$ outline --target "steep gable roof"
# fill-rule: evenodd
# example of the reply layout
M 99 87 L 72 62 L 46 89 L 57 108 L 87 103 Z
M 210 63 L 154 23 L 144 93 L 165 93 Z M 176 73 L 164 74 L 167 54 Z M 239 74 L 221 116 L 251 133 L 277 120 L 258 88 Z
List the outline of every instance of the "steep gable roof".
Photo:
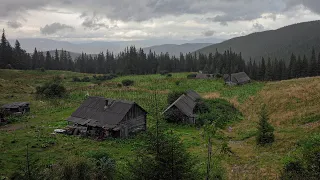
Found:
M 238 72 L 240 73 L 235 73 L 231 74 L 231 80 L 230 80 L 230 76 L 228 74 L 224 75 L 224 79 L 226 82 L 230 82 L 230 81 L 234 83 L 238 84 L 242 84 L 250 82 L 251 80 L 248 75 L 244 72 Z
M 190 97 L 191 99 L 195 101 L 201 99 L 201 96 L 196 92 L 192 90 L 187 90 L 186 93 L 186 95 Z
M 183 94 L 173 103 L 164 111 L 164 113 L 166 112 L 174 106 L 178 108 L 181 112 L 190 117 L 193 117 L 193 110 L 196 104 L 196 103 L 192 98 L 188 96 Z
M 112 128 L 116 126 L 118 123 L 122 121 L 122 120 L 131 108 L 135 105 L 137 105 L 135 102 L 120 100 L 109 99 L 101 97 L 89 97 L 88 99 L 84 101 L 81 105 L 68 119 L 68 121 L 69 121 L 83 125 L 88 124 L 86 125 L 101 127 L 108 127 Z M 106 107 L 106 101 L 108 101 L 110 105 L 111 106 Z M 144 112 L 146 110 L 144 110 L 139 106 Z

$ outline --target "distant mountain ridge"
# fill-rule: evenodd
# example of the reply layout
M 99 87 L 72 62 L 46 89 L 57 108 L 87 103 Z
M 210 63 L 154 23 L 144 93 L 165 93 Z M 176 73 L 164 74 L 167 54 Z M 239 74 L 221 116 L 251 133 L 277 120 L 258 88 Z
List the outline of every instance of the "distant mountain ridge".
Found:
M 196 51 L 197 50 L 213 44 L 211 43 L 186 43 L 184 44 L 179 45 L 173 44 L 166 44 L 143 48 L 146 53 L 148 53 L 151 49 L 151 51 L 157 53 L 155 54 L 165 53 L 169 53 L 170 56 L 174 56 L 179 57 L 180 53 L 184 53 L 183 54 Z
M 129 41 L 98 41 L 77 43 L 73 43 L 66 41 L 59 41 L 50 39 L 40 38 L 18 38 L 22 48 L 26 50 L 29 53 L 33 53 L 35 47 L 39 51 L 51 51 L 56 49 L 60 50 L 64 50 L 75 53 L 81 53 L 83 52 L 89 54 L 97 54 L 101 52 L 106 52 L 107 50 L 116 54 L 124 50 L 128 46 L 134 45 L 137 48 L 145 48 L 147 49 L 156 45 L 163 47 L 167 46 L 162 44 L 168 44 L 167 42 L 171 42 L 169 44 L 175 44 L 178 48 L 171 48 L 184 52 L 191 51 L 191 52 L 206 46 L 198 46 L 201 44 L 209 45 L 213 43 L 221 42 L 221 39 L 211 38 L 200 39 L 190 40 L 184 40 L 154 39 L 145 40 Z M 170 52 L 175 54 L 179 54 L 181 52 L 175 52 L 168 48 L 163 48 L 160 50 L 166 51 L 170 50 Z M 10 44 L 14 46 L 15 39 L 9 39 Z M 194 46 L 193 48 L 191 44 L 196 44 Z M 155 51 L 159 51 L 153 47 Z M 185 46 L 183 44 L 189 44 Z M 186 50 L 182 49 L 185 47 Z M 181 44 L 181 46 L 177 44 Z
M 211 45 L 195 51 L 200 53 L 209 54 L 210 52 L 214 53 L 217 49 L 220 53 L 231 48 L 233 52 L 242 53 L 243 58 L 247 61 L 251 58 L 259 61 L 262 57 L 266 58 L 271 57 L 269 58 L 275 59 L 273 58 L 283 59 L 288 62 L 292 53 L 303 56 L 303 55 L 310 56 L 312 48 L 313 46 L 316 50 L 320 50 L 320 21 L 310 21 L 312 22 L 307 22 L 290 25 L 279 29 L 255 33 L 240 37 L 238 37 L 216 44 Z

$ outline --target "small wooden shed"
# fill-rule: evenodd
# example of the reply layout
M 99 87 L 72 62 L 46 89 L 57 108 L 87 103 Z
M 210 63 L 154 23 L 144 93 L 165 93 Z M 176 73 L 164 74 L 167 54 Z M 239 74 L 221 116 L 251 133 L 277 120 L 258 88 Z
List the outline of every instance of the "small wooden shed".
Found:
M 235 73 L 231 74 L 231 77 L 229 74 L 225 74 L 223 77 L 226 84 L 233 85 L 241 85 L 246 84 L 251 82 L 251 80 L 249 76 L 244 72 L 238 72 L 240 73 Z
M 140 106 L 134 102 L 130 101 L 122 100 L 117 100 L 100 97 L 88 97 L 81 105 L 67 120 L 67 121 L 71 123 L 75 129 L 73 134 L 78 134 L 80 133 L 85 135 L 98 137 L 101 139 L 107 137 L 124 138 L 129 136 L 129 135 L 139 131 L 146 131 L 146 118 L 147 112 Z
M 183 123 L 191 124 L 195 124 L 196 122 L 196 116 L 194 113 L 194 109 L 196 105 L 198 100 L 202 98 L 201 97 L 199 94 L 192 90 L 188 90 L 185 94 L 182 95 L 166 109 L 163 113 L 166 116 L 167 113 L 177 113 L 178 111 L 179 117 L 179 121 Z
M 212 74 L 204 74 L 200 73 L 198 74 L 197 74 L 195 78 L 198 79 L 210 79 L 214 78 L 214 75 Z
M 12 103 L 6 104 L 1 107 L 4 113 L 7 114 L 24 114 L 30 111 L 30 103 L 28 102 L 14 102 Z

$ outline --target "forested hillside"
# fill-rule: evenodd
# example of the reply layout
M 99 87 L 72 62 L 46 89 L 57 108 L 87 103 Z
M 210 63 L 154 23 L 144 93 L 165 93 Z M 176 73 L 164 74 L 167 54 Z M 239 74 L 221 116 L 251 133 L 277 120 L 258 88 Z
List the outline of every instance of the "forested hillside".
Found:
M 53 55 L 48 51 L 44 53 L 35 49 L 33 54 L 31 55 L 21 48 L 19 41 L 17 40 L 13 49 L 10 44 L 6 39 L 5 32 L 3 32 L 0 45 L 0 68 L 29 70 L 27 69 L 56 70 L 65 70 L 86 73 L 111 74 L 129 75 L 130 74 L 153 74 L 165 72 L 192 72 L 203 71 L 207 73 L 220 74 L 227 74 L 245 71 L 253 80 L 282 80 L 301 77 L 316 76 L 320 74 L 320 56 L 319 49 L 310 48 L 311 53 L 303 56 L 298 56 L 293 52 L 288 63 L 284 60 L 275 58 L 261 59 L 261 61 L 251 60 L 246 63 L 241 53 L 237 53 L 231 50 L 227 50 L 222 53 L 215 51 L 209 53 L 208 55 L 199 53 L 189 53 L 185 54 L 181 53 L 179 57 L 171 56 L 167 53 L 163 53 L 157 54 L 151 51 L 146 52 L 141 48 L 137 49 L 135 46 L 128 47 L 118 54 L 114 54 L 107 50 L 106 53 L 102 52 L 97 55 L 88 55 L 83 53 L 78 58 L 74 59 L 71 57 L 71 53 L 64 50 L 59 51 L 57 49 Z
M 242 53 L 243 58 L 248 62 L 250 58 L 260 61 L 262 57 L 266 58 L 270 57 L 272 59 L 276 58 L 280 59 L 284 59 L 287 64 L 292 53 L 294 53 L 301 56 L 306 55 L 310 58 L 312 46 L 317 49 L 320 48 L 320 36 L 319 32 L 320 26 L 320 21 L 313 21 L 311 22 L 306 22 L 292 25 L 288 26 L 275 30 L 268 31 L 255 33 L 242 37 L 238 37 L 225 41 L 221 43 L 212 45 L 199 50 L 197 52 L 208 54 L 216 50 L 217 49 L 220 53 L 231 48 L 233 52 Z

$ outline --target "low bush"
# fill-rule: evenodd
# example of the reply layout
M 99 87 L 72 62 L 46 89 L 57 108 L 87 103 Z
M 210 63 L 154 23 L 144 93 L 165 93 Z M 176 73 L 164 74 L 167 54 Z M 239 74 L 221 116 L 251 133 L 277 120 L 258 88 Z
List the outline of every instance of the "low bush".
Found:
M 122 84 L 118 83 L 117 86 L 119 88 L 123 87 L 122 86 Z
M 319 179 L 320 177 L 320 134 L 310 135 L 307 139 L 304 139 L 298 142 L 297 145 L 298 146 L 294 152 L 289 155 L 286 159 L 290 159 L 285 162 L 281 176 L 281 179 L 287 180 L 296 179 Z
M 100 156 L 86 158 L 82 157 L 73 158 L 75 157 L 68 158 L 62 162 L 53 165 L 48 168 L 43 169 L 45 170 L 37 170 L 40 171 L 37 179 L 67 179 L 74 180 L 78 179 L 95 180 L 99 179 L 100 180 L 105 180 L 114 179 L 115 173 L 115 161 L 107 156 L 109 155 L 105 154 L 97 154 Z
M 182 94 L 186 94 L 185 93 L 184 91 L 173 91 L 169 93 L 167 99 L 167 104 L 169 105 L 176 101 Z
M 215 99 L 211 100 L 205 100 L 202 102 L 198 103 L 196 110 L 197 116 L 196 124 L 197 126 L 201 126 L 205 124 L 206 123 L 210 123 L 215 122 L 216 126 L 219 128 L 224 128 L 229 124 L 233 122 L 238 121 L 242 119 L 242 115 L 241 112 L 236 109 L 232 104 L 227 101 L 223 99 Z
M 202 101 L 197 102 L 197 103 L 194 109 L 194 114 L 198 114 L 201 113 L 199 114 L 209 113 L 210 111 L 210 109 L 207 103 L 201 100 Z
M 160 72 L 161 75 L 165 75 L 169 73 L 169 71 L 165 70 L 161 71 Z
M 42 96 L 48 98 L 60 98 L 65 96 L 66 94 L 67 96 L 67 91 L 65 87 L 62 84 L 60 80 L 54 79 L 53 81 L 45 83 L 44 85 L 36 87 L 36 94 L 40 96 Z
M 90 78 L 89 77 L 86 77 L 82 78 L 81 82 L 90 82 Z
M 81 82 L 81 79 L 77 77 L 74 77 L 72 78 L 73 82 Z
M 215 75 L 216 78 L 222 78 L 223 76 L 223 75 L 218 73 L 218 74 Z
M 167 77 L 172 77 L 172 74 L 167 74 Z
M 100 81 L 112 80 L 114 78 L 118 76 L 114 75 L 104 75 L 98 76 L 94 75 L 93 78 Z
M 167 111 L 166 112 L 164 115 L 164 119 L 169 123 L 182 123 L 187 119 L 184 119 L 185 115 L 183 113 L 182 114 L 180 110 L 173 108 L 171 109 L 170 109 Z
M 122 85 L 125 86 L 131 86 L 135 83 L 134 82 L 133 80 L 126 79 L 122 81 Z
M 189 79 L 193 79 L 196 78 L 197 74 L 191 74 L 187 75 L 188 80 Z

